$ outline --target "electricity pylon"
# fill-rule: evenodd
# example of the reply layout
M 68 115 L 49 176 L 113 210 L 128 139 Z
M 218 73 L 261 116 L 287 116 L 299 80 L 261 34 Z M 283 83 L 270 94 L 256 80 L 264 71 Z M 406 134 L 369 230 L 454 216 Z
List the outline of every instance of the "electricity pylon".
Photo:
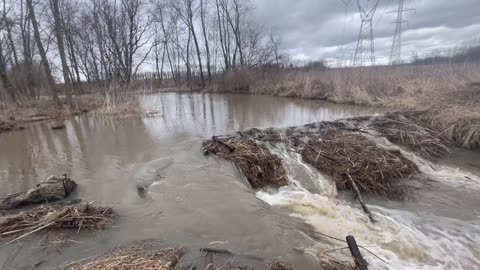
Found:
M 397 13 L 397 16 L 395 32 L 391 49 L 390 58 L 390 63 L 393 64 L 400 63 L 401 59 L 402 39 L 402 30 L 403 32 L 402 24 L 407 21 L 403 20 L 403 12 L 408 11 L 413 11 L 416 9 L 404 9 L 404 0 L 399 0 L 399 3 L 398 10 L 396 10 L 388 12 L 389 13 Z
M 365 10 L 360 3 L 360 0 L 357 0 L 357 4 L 359 9 L 359 13 L 361 18 L 361 25 L 354 57 L 354 66 L 363 66 L 367 65 L 374 66 L 375 64 L 375 52 L 374 39 L 373 22 L 373 18 L 378 6 L 380 0 L 373 0 L 376 2 L 371 9 Z

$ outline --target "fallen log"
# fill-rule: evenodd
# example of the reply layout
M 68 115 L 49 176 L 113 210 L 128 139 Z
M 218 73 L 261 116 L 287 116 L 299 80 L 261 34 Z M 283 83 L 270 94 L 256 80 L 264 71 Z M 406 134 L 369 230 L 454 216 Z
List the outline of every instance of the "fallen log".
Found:
M 1 199 L 0 200 L 0 210 L 10 210 L 19 208 L 27 205 L 44 203 L 49 202 L 61 200 L 69 196 L 77 186 L 76 182 L 68 178 L 66 174 L 60 176 L 54 176 L 50 177 L 47 181 L 42 182 L 36 185 L 36 188 L 28 191 L 11 194 Z

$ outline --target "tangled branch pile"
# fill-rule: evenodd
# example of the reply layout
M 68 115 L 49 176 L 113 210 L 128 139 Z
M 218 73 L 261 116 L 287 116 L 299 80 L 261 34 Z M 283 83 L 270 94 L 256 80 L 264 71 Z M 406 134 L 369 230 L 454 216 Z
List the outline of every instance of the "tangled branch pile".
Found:
M 220 138 L 214 137 L 210 140 L 203 143 L 203 150 L 205 154 L 213 154 L 224 159 L 234 162 L 236 166 L 240 169 L 254 189 L 258 189 L 267 186 L 280 187 L 288 185 L 287 173 L 281 158 L 271 152 L 265 145 L 257 143 L 250 139 L 243 136 L 238 136 L 227 138 Z
M 416 164 L 402 156 L 400 152 L 389 151 L 377 145 L 363 136 L 339 129 L 332 128 L 326 131 L 321 138 L 313 138 L 307 143 L 301 153 L 303 160 L 323 172 L 333 177 L 338 189 L 352 189 L 349 182 L 350 176 L 362 192 L 370 192 L 384 195 L 389 198 L 404 198 L 408 191 L 407 187 L 399 185 L 399 181 L 410 177 L 418 173 L 419 170 Z
M 390 142 L 403 145 L 408 147 L 423 157 L 429 159 L 443 157 L 451 154 L 448 144 L 440 133 L 418 124 L 420 120 L 419 117 L 424 113 L 413 111 L 401 112 L 390 113 L 383 117 L 375 118 L 372 123 L 372 126 L 388 139 Z
M 134 246 L 117 250 L 97 258 L 85 264 L 73 267 L 72 270 L 137 270 L 169 270 L 174 269 L 184 254 L 184 250 L 180 248 L 174 248 L 164 249 L 156 252 L 144 247 Z
M 72 229 L 92 231 L 104 229 L 106 226 L 111 224 L 117 215 L 115 211 L 111 208 L 97 207 L 90 204 L 81 204 L 83 205 L 69 206 L 56 205 L 54 206 L 42 206 L 17 214 L 0 217 L 0 241 L 12 238 L 14 238 L 11 242 L 25 237 L 39 231 L 54 229 Z

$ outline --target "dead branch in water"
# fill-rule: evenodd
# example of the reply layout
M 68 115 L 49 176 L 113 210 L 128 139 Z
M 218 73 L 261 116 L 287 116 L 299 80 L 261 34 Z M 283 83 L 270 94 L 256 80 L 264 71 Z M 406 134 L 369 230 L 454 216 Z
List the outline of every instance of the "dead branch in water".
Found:
M 373 214 L 370 211 L 367 206 L 364 202 L 360 191 L 350 175 L 348 175 L 349 182 L 352 187 L 353 187 L 353 191 L 355 192 L 356 196 L 360 203 L 364 211 L 368 216 L 371 222 L 374 223 L 377 221 L 373 218 Z
M 203 150 L 205 154 L 213 154 L 224 159 L 234 162 L 246 177 L 249 182 L 254 189 L 262 188 L 266 186 L 280 187 L 288 185 L 287 173 L 280 157 L 271 153 L 269 149 L 263 144 L 257 143 L 247 137 L 239 136 L 240 137 L 221 138 L 217 137 L 213 140 L 203 142 Z
M 76 182 L 68 178 L 66 174 L 62 176 L 55 176 L 51 177 L 46 181 L 37 184 L 36 188 L 26 192 L 22 192 L 9 195 L 4 198 L 0 200 L 0 210 L 9 210 L 18 208 L 27 205 L 43 203 L 61 200 L 69 196 L 77 186 Z

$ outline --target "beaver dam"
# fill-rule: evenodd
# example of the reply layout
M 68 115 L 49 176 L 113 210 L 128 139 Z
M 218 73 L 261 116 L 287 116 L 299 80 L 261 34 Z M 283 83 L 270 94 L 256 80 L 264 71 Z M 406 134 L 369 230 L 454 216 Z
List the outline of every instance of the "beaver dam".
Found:
M 246 177 L 253 189 L 263 188 L 269 186 L 277 188 L 288 185 L 287 171 L 282 163 L 282 159 L 271 150 L 272 147 L 279 148 L 299 154 L 304 162 L 331 177 L 339 190 L 353 190 L 357 187 L 361 193 L 376 193 L 391 199 L 404 199 L 409 193 L 409 188 L 404 184 L 405 180 L 412 179 L 422 180 L 421 174 L 416 164 L 407 158 L 397 149 L 389 150 L 379 145 L 369 137 L 367 131 L 372 129 L 383 134 L 387 134 L 387 139 L 394 143 L 398 143 L 408 147 L 423 156 L 432 157 L 438 157 L 450 154 L 450 150 L 439 135 L 435 134 L 418 125 L 414 131 L 412 122 L 393 121 L 393 117 L 405 118 L 398 113 L 383 117 L 350 119 L 334 122 L 324 122 L 297 127 L 292 127 L 284 129 L 251 129 L 228 136 L 215 136 L 203 143 L 203 150 L 206 155 L 211 154 L 233 162 Z M 399 130 L 394 133 L 393 129 Z
M 360 253 L 370 269 L 476 269 L 480 262 L 478 249 L 480 216 L 478 211 L 480 182 L 480 151 L 462 149 L 463 143 L 451 134 L 465 134 L 456 129 L 443 131 L 432 129 L 429 118 L 422 112 L 385 113 L 375 108 L 266 96 L 211 94 L 171 94 L 145 96 L 139 103 L 147 111 L 159 111 L 157 116 L 145 118 L 136 117 L 122 118 L 86 114 L 62 120 L 63 128 L 52 129 L 54 122 L 35 122 L 18 129 L 8 124 L 10 131 L 0 133 L 0 269 L 126 269 L 130 268 L 145 269 L 280 269 L 351 269 L 360 258 L 353 257 L 346 236 L 353 235 Z

